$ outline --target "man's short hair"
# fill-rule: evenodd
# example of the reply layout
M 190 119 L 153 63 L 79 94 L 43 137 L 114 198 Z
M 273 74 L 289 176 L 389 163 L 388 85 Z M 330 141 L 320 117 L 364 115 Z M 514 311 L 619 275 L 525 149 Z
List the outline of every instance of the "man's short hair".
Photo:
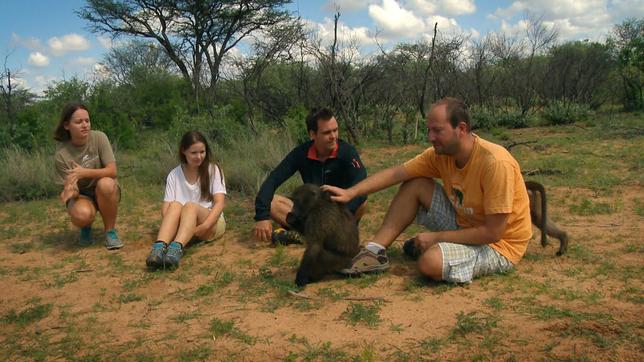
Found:
M 448 119 L 453 128 L 456 128 L 460 122 L 464 122 L 467 127 L 467 131 L 471 130 L 470 116 L 468 111 L 468 107 L 465 102 L 459 99 L 451 97 L 446 97 L 437 101 L 431 105 L 431 108 L 442 105 L 446 105 L 446 111 Z
M 317 134 L 318 126 L 318 121 L 321 120 L 325 121 L 330 119 L 334 117 L 333 111 L 329 108 L 324 107 L 320 109 L 316 108 L 311 109 L 310 113 L 307 115 L 306 119 L 307 133 L 311 131 Z

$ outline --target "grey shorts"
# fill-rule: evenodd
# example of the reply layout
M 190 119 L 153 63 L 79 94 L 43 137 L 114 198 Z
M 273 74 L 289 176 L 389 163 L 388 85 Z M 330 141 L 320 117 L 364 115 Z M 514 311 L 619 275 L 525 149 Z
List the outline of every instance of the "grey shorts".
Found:
M 441 250 L 443 262 L 442 273 L 442 279 L 449 282 L 460 283 L 470 283 L 474 277 L 499 272 L 505 272 L 513 269 L 513 264 L 494 249 L 487 245 L 468 245 L 445 242 L 438 243 Z M 417 212 L 417 223 L 432 231 L 459 230 L 456 220 L 456 213 L 444 190 L 440 184 L 436 183 L 429 211 L 421 205 Z

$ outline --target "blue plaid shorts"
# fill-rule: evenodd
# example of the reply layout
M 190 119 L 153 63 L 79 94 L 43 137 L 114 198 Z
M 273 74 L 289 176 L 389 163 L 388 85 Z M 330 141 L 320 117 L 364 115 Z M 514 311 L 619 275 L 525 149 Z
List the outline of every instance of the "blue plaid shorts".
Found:
M 499 272 L 505 272 L 512 269 L 513 265 L 510 261 L 488 245 L 468 245 L 445 242 L 439 242 L 443 260 L 442 279 L 449 282 L 458 283 L 470 283 L 474 277 Z M 429 211 L 421 205 L 418 210 L 416 219 L 417 223 L 432 231 L 459 230 L 456 220 L 456 213 L 443 188 L 440 184 L 436 183 Z

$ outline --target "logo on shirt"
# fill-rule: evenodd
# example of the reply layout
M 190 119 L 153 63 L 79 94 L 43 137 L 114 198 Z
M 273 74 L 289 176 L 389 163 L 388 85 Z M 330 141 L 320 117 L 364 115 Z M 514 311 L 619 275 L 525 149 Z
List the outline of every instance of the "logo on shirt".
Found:
M 452 188 L 452 196 L 450 197 L 450 201 L 451 201 L 455 209 L 460 210 L 465 215 L 473 215 L 474 213 L 474 209 L 472 208 L 464 208 L 463 206 L 463 202 L 464 196 L 462 191 L 458 189 L 454 188 Z
M 352 158 L 352 164 L 354 168 L 361 168 L 360 162 L 358 161 L 354 158 Z

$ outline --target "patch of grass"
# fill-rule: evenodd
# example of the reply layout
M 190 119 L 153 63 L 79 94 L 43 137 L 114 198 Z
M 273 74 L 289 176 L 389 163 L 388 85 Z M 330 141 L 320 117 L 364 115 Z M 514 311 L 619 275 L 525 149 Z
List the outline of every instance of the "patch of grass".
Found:
M 382 274 L 383 273 L 373 273 L 369 274 L 363 274 L 359 276 L 355 277 L 350 277 L 345 279 L 348 284 L 357 286 L 361 288 L 366 288 L 371 286 L 376 283 Z
M 601 214 L 610 214 L 615 211 L 613 207 L 607 203 L 595 201 L 593 201 L 585 197 L 579 204 L 570 205 L 569 210 L 573 214 L 585 216 L 589 216 Z
M 424 351 L 430 351 L 434 353 L 439 351 L 446 343 L 447 342 L 443 339 L 435 337 L 430 337 L 420 341 L 419 344 L 420 349 Z
M 290 256 L 287 252 L 287 248 L 279 244 L 275 249 L 275 251 L 269 260 L 267 264 L 272 267 L 294 267 L 298 265 L 298 259 Z
M 230 284 L 234 279 L 234 275 L 231 271 L 226 271 L 221 274 L 216 274 L 215 278 L 206 283 L 199 286 L 194 292 L 194 297 L 204 297 L 210 295 L 216 291 Z
M 496 327 L 499 320 L 497 316 L 481 313 L 474 311 L 466 314 L 462 311 L 457 314 L 456 326 L 452 330 L 450 334 L 450 338 L 459 337 L 463 337 L 468 334 L 473 333 L 486 333 Z
M 500 298 L 496 297 L 492 297 L 485 300 L 484 303 L 485 304 L 492 308 L 493 310 L 498 311 L 502 310 L 504 306 Z
M 311 344 L 305 337 L 299 338 L 293 334 L 288 340 L 292 343 L 297 343 L 303 345 L 303 349 L 298 352 L 290 352 L 286 360 L 291 361 L 346 361 L 350 360 L 348 354 L 340 349 L 333 347 L 331 342 L 324 342 L 317 344 Z M 360 361 L 359 359 L 355 359 L 353 360 Z
M 638 198 L 637 198 L 633 200 L 634 206 L 634 210 L 637 216 L 644 216 L 644 201 Z
M 12 253 L 17 254 L 23 254 L 30 251 L 34 248 L 34 244 L 31 242 L 26 242 L 22 243 L 18 242 L 17 243 L 13 243 L 9 245 L 9 248 Z
M 52 274 L 53 277 L 53 281 L 46 286 L 52 287 L 51 286 L 58 288 L 62 288 L 65 285 L 77 281 L 78 279 L 77 273 L 71 272 L 64 274 L 58 273 L 56 272 Z
M 360 303 L 356 303 L 350 302 L 346 310 L 341 314 L 341 318 L 345 320 L 350 324 L 354 326 L 358 324 L 364 324 L 370 327 L 374 327 L 380 324 L 381 320 L 379 314 L 381 303 L 373 303 L 370 305 L 365 305 Z
M 251 345 L 255 344 L 255 338 L 242 331 L 235 326 L 235 322 L 232 320 L 225 320 L 217 318 L 213 318 L 210 323 L 210 327 L 209 331 L 213 334 L 214 337 L 219 337 L 228 336 L 236 339 L 246 344 Z
M 626 301 L 635 304 L 644 304 L 644 291 L 639 288 L 630 286 L 632 287 L 627 287 L 614 294 L 613 293 L 613 297 L 619 300 Z
M 178 357 L 180 362 L 184 362 L 201 361 L 208 360 L 212 353 L 212 351 L 209 347 L 201 346 L 197 346 L 193 348 L 186 351 L 181 351 Z
M 124 291 L 131 291 L 139 287 L 144 285 L 148 285 L 151 281 L 157 278 L 159 274 L 157 273 L 152 273 L 146 272 L 139 274 L 134 278 L 127 280 L 123 282 L 122 287 Z
M 123 294 L 119 295 L 118 300 L 120 303 L 125 304 L 137 301 L 140 301 L 144 299 L 144 297 L 140 295 L 133 293 L 126 293 L 128 294 Z
M 30 307 L 19 312 L 17 312 L 13 309 L 11 310 L 1 318 L 1 321 L 6 324 L 15 324 L 21 327 L 23 327 L 46 317 L 50 314 L 54 304 L 39 304 L 32 307 Z
M 181 312 L 177 315 L 172 317 L 171 319 L 178 322 L 184 322 L 197 318 L 201 315 L 198 311 L 184 311 L 186 312 Z

